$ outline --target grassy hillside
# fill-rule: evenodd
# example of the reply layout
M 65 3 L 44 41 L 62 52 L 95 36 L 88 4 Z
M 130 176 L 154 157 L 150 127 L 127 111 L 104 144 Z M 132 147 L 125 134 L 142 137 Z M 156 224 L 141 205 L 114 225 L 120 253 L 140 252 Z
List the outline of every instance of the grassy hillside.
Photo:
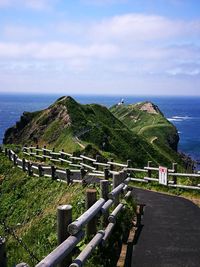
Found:
M 169 160 L 178 161 L 181 165 L 181 160 L 176 152 L 179 139 L 178 133 L 176 127 L 166 119 L 162 113 L 157 106 L 150 102 L 142 102 L 142 103 L 127 105 L 116 105 L 110 108 L 110 111 L 121 121 L 134 133 L 143 138 L 150 144 L 151 144 L 154 150 L 155 150 L 164 157 Z
M 70 97 L 62 97 L 48 108 L 44 110 L 32 113 L 24 113 L 19 122 L 13 127 L 7 130 L 5 134 L 4 143 L 7 144 L 11 143 L 18 144 L 34 144 L 38 143 L 40 146 L 45 144 L 49 147 L 56 147 L 56 149 L 60 149 L 64 148 L 66 151 L 71 152 L 84 149 L 89 143 L 102 154 L 107 157 L 112 157 L 121 161 L 125 161 L 131 158 L 135 166 L 144 166 L 148 160 L 152 160 L 157 164 L 171 165 L 172 160 L 168 154 L 167 150 L 162 154 L 153 144 L 156 142 L 151 141 L 152 135 L 146 138 L 149 131 L 145 131 L 145 127 L 150 126 L 152 118 L 150 117 L 141 116 L 139 120 L 144 126 L 138 124 L 137 130 L 133 132 L 132 122 L 129 123 L 129 117 L 122 121 L 118 113 L 112 111 L 114 115 L 105 107 L 96 104 L 82 105 L 78 103 Z M 167 138 L 171 135 L 167 134 L 168 128 L 164 128 Z M 162 134 L 163 140 L 166 137 Z M 173 157 L 177 157 L 176 152 Z M 116 118 L 117 115 L 120 119 Z M 162 122 L 160 125 L 163 127 Z
M 29 177 L 20 169 L 13 167 L 13 163 L 10 162 L 0 153 L 0 236 L 6 237 L 7 252 L 8 260 L 8 266 L 15 266 L 16 263 L 23 262 L 27 262 L 31 266 L 35 266 L 37 259 L 40 260 L 50 252 L 57 246 L 56 227 L 56 210 L 58 205 L 63 204 L 72 204 L 74 218 L 78 217 L 84 209 L 84 204 L 83 200 L 84 196 L 84 189 L 79 185 L 75 185 L 67 186 L 66 184 L 51 180 L 50 178 Z

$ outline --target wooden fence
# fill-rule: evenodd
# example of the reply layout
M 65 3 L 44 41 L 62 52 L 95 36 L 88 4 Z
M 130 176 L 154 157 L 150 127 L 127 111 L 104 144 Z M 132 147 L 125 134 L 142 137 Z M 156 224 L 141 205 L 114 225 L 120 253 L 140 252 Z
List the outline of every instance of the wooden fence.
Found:
M 178 173 L 177 170 L 177 164 L 175 163 L 173 163 L 173 168 L 167 170 L 167 178 L 168 180 L 166 186 L 170 187 L 186 189 L 200 190 L 200 182 L 199 184 L 196 180 L 197 179 L 200 179 L 200 174 L 198 173 Z M 147 174 L 147 176 L 141 179 L 131 177 L 131 181 L 146 183 L 151 182 L 151 181 L 159 183 L 159 177 L 158 179 L 159 172 L 159 168 L 155 167 L 151 167 L 149 163 L 147 167 L 144 167 L 144 170 Z M 191 185 L 177 184 L 177 178 L 187 178 L 193 183 L 196 183 L 196 185 Z M 153 172 L 157 173 L 157 177 L 152 177 L 152 172 Z M 134 171 L 132 168 L 127 168 L 126 170 L 129 172 Z M 194 180 L 194 181 L 192 181 L 190 180 Z M 195 180 L 194 179 L 195 178 L 196 178 Z
M 15 165 L 32 175 L 40 177 L 42 176 L 51 177 L 56 180 L 68 183 L 77 182 L 84 184 L 89 183 L 99 183 L 103 179 L 108 179 L 113 177 L 113 175 L 118 174 L 122 171 L 127 171 L 128 175 L 131 179 L 132 182 L 147 183 L 153 182 L 155 183 L 159 183 L 159 167 L 155 167 L 151 166 L 151 161 L 148 161 L 147 165 L 143 168 L 131 168 L 131 160 L 127 160 L 126 164 L 119 163 L 112 160 L 105 162 L 101 162 L 98 154 L 95 159 L 94 159 L 85 155 L 76 156 L 69 153 L 64 152 L 64 150 L 57 152 L 54 150 L 47 149 L 46 147 L 42 148 L 30 146 L 32 147 L 23 147 L 23 154 L 34 157 L 43 162 L 32 162 L 24 158 L 20 159 L 17 154 L 10 149 L 5 148 L 4 152 Z M 200 183 L 196 181 L 200 178 L 200 173 L 181 173 L 177 172 L 177 164 L 173 163 L 171 169 L 167 169 L 167 182 L 166 186 L 170 187 L 186 189 L 200 190 Z M 54 163 L 58 163 L 62 166 L 63 163 L 67 164 L 67 168 L 57 167 L 52 164 L 51 165 L 45 164 L 47 158 Z M 187 185 L 180 183 L 176 183 L 183 178 L 189 178 L 191 185 Z M 138 172 L 142 178 L 135 177 Z
M 67 266 L 74 267 L 83 266 L 92 253 L 99 245 L 104 246 L 112 233 L 119 214 L 125 206 L 123 199 L 127 199 L 131 197 L 131 188 L 127 186 L 130 181 L 126 171 L 120 171 L 119 173 L 113 174 L 112 182 L 104 179 L 99 181 L 101 190 L 100 197 L 97 201 L 96 189 L 87 189 L 86 194 L 86 211 L 78 218 L 74 221 L 72 221 L 72 206 L 66 205 L 59 206 L 57 210 L 57 229 L 59 245 L 48 255 L 40 262 L 35 267 L 47 267 L 59 265 L 61 267 Z M 31 170 L 35 176 L 41 176 L 45 170 L 50 170 L 40 165 L 36 166 L 35 164 L 28 168 L 28 162 L 30 165 L 30 162 L 24 159 L 19 159 L 13 151 L 5 149 L 5 153 L 14 164 L 26 171 Z M 77 257 L 72 262 L 72 257 L 71 253 L 78 243 L 83 239 L 85 234 L 90 241 Z M 102 216 L 103 219 L 101 225 L 103 228 L 97 231 L 97 221 L 99 221 Z M 109 192 L 110 183 L 113 189 Z M 112 211 L 109 215 L 109 209 L 113 207 Z
M 101 197 L 96 201 L 96 190 L 92 189 L 88 189 L 86 192 L 87 197 L 86 200 L 86 211 L 78 218 L 75 221 L 71 222 L 72 215 L 68 213 L 72 208 L 69 206 L 59 207 L 59 211 L 60 215 L 58 221 L 58 233 L 60 233 L 64 240 L 61 244 L 42 260 L 42 261 L 35 266 L 40 267 L 54 266 L 63 262 L 66 262 L 61 266 L 67 266 L 66 263 L 71 261 L 71 252 L 84 236 L 85 235 L 91 239 L 83 250 L 72 262 L 69 266 L 71 267 L 78 267 L 83 266 L 92 253 L 100 244 L 104 246 L 107 240 L 113 231 L 118 215 L 125 206 L 122 202 L 119 201 L 119 195 L 123 195 L 123 198 L 128 199 L 131 195 L 130 189 L 127 185 L 130 180 L 127 176 L 127 172 L 122 172 L 119 174 L 114 174 L 112 185 L 113 189 L 109 193 L 109 180 L 100 180 L 101 193 Z M 101 216 L 103 217 L 104 221 L 108 222 L 106 226 L 97 231 L 97 220 L 100 220 Z M 114 205 L 114 209 L 109 215 L 108 210 Z M 67 218 L 68 223 L 63 223 L 63 218 Z M 64 216 L 65 212 L 67 212 L 69 216 Z M 63 229 L 67 229 L 66 234 Z M 84 231 L 86 226 L 86 234 Z M 67 239 L 64 238 L 68 235 Z

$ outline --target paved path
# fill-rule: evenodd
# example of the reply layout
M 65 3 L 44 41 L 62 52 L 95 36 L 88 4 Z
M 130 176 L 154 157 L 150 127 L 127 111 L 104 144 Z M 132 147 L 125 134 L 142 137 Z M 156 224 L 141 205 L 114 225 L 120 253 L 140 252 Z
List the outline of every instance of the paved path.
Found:
M 133 246 L 132 259 L 131 267 L 200 267 L 200 209 L 194 204 L 186 199 L 159 193 L 157 193 L 141 189 L 134 188 L 133 192 L 138 202 L 146 204 L 142 221 L 141 231 L 138 239 Z

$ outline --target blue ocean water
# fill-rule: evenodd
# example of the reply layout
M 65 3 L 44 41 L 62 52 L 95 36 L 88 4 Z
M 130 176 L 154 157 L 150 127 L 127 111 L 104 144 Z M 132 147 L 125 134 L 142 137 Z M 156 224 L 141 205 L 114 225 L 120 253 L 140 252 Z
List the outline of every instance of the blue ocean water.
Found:
M 179 151 L 183 152 L 186 154 L 199 161 L 200 159 L 200 97 L 173 97 L 137 96 L 123 96 L 126 104 L 129 104 L 147 100 L 152 102 L 159 106 L 159 107 L 166 117 L 177 127 L 180 136 Z M 62 95 L 47 95 L 9 94 L 0 94 L 0 143 L 2 143 L 5 130 L 15 124 L 16 122 L 24 111 L 36 111 L 47 107 L 55 101 L 55 100 Z M 116 96 L 78 95 L 73 96 L 78 102 L 85 104 L 88 103 L 98 103 L 109 107 L 119 102 L 121 98 L 120 96 Z

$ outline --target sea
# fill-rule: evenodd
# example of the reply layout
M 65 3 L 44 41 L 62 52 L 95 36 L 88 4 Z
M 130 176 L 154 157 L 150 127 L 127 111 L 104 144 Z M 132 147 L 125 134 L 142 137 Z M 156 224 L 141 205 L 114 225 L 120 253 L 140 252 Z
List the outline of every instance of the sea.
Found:
M 96 103 L 109 107 L 120 102 L 123 97 L 123 99 L 125 104 L 130 104 L 145 101 L 150 101 L 157 105 L 163 113 L 167 119 L 177 127 L 180 138 L 178 150 L 189 156 L 198 162 L 200 162 L 200 97 L 193 97 L 147 96 L 130 96 L 122 95 L 124 96 L 115 95 L 111 96 L 95 95 L 71 95 L 75 100 L 83 104 Z M 12 94 L 0 93 L 0 144 L 2 144 L 5 130 L 15 124 L 20 118 L 20 117 L 24 111 L 30 111 L 28 112 L 39 110 L 46 108 L 62 95 L 54 94 Z

